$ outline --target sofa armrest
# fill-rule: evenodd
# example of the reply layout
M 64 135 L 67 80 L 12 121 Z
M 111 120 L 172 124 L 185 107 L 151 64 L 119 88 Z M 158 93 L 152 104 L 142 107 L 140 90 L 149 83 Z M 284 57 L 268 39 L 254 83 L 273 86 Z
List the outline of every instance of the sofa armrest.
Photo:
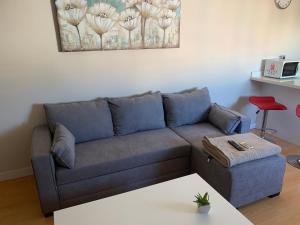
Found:
M 228 110 L 234 114 L 240 117 L 241 118 L 241 122 L 240 123 L 237 127 L 235 131 L 235 132 L 240 133 L 246 133 L 250 131 L 251 122 L 251 118 L 236 111 L 230 109 L 226 109 Z
M 31 145 L 32 156 L 31 160 L 34 174 L 37 186 L 42 212 L 46 215 L 51 213 L 55 210 L 60 208 L 55 176 L 55 166 L 53 158 L 51 152 L 51 135 L 49 130 L 47 126 L 39 126 L 34 129 L 32 139 L 32 147 Z

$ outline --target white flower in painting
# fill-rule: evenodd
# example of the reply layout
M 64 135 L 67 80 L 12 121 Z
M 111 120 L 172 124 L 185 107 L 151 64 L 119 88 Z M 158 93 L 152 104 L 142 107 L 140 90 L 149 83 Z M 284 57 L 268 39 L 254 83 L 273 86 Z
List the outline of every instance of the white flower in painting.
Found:
M 160 10 L 159 6 L 161 2 L 159 1 L 161 0 L 144 0 L 141 2 L 142 3 L 135 6 L 139 9 L 139 10 L 142 16 L 142 17 L 147 18 L 154 17 L 158 14 Z
M 57 9 L 58 14 L 60 18 L 64 20 L 68 23 L 76 27 L 77 32 L 80 46 L 80 48 L 82 48 L 81 37 L 80 32 L 78 27 L 81 22 L 85 16 L 87 9 L 87 4 L 86 0 L 56 0 L 55 2 Z
M 165 0 L 165 7 L 169 9 L 174 11 L 180 6 L 181 2 L 180 0 Z
M 159 26 L 163 29 L 164 33 L 163 32 L 163 37 L 162 44 L 164 48 L 166 45 L 166 40 L 165 42 L 166 36 L 166 29 L 172 25 L 173 21 L 176 16 L 176 13 L 174 11 L 164 8 L 166 9 L 161 10 L 158 16 L 158 22 Z
M 131 30 L 132 32 L 136 28 L 138 24 L 139 14 L 135 9 L 129 8 L 122 12 L 121 13 L 119 19 L 119 23 L 121 26 L 129 31 L 129 35 L 128 39 L 129 47 L 131 47 Z
M 141 17 L 141 29 L 142 45 L 145 47 L 146 26 L 146 23 L 149 18 L 153 18 L 157 17 L 158 13 L 160 12 L 161 0 L 141 0 L 141 3 L 135 5 L 138 9 L 140 11 Z
M 116 9 L 110 5 L 105 3 L 98 3 L 91 7 L 88 11 L 88 12 L 86 16 L 87 21 L 91 28 L 99 35 L 101 40 L 100 41 L 101 46 L 100 46 L 102 49 L 102 38 L 103 34 L 109 32 L 107 31 L 111 30 L 115 23 L 118 18 L 118 14 L 116 13 Z
M 87 8 L 87 4 L 86 0 L 56 0 L 56 2 L 55 3 L 58 10 L 58 14 L 62 19 L 66 21 L 70 24 L 74 26 L 78 26 L 83 19 L 86 13 Z
M 158 16 L 158 23 L 161 28 L 165 30 L 167 28 L 172 24 L 173 20 L 176 16 L 176 13 L 173 11 L 168 9 L 164 9 L 162 10 L 161 10 Z
M 118 14 L 116 13 L 116 9 L 110 5 L 105 3 L 99 3 L 94 5 L 94 6 L 90 8 L 86 16 L 89 24 L 94 31 L 98 34 L 103 34 L 109 31 L 114 25 L 118 17 Z
M 135 7 L 137 4 L 141 4 L 143 0 L 122 0 L 123 3 L 125 3 L 127 9 L 128 8 Z
M 119 19 L 120 22 L 119 22 L 121 26 L 130 31 L 134 30 L 137 26 L 138 24 L 139 14 L 136 10 L 132 9 L 126 9 L 125 11 L 121 12 Z

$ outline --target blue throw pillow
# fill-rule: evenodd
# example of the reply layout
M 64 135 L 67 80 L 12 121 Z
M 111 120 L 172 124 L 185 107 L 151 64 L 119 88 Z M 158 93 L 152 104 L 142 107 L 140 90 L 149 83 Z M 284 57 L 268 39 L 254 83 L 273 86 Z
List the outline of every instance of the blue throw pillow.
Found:
M 241 121 L 241 117 L 235 114 L 228 109 L 219 105 L 215 103 L 216 104 L 213 104 L 209 113 L 209 122 L 219 129 L 224 133 L 228 135 L 234 134 L 235 130 L 240 123 Z
M 68 103 L 48 104 L 44 105 L 48 122 L 49 127 L 52 133 L 54 133 L 55 125 L 57 122 L 63 125 L 74 135 L 76 144 L 77 143 L 85 142 L 93 140 L 110 137 L 114 136 L 113 130 L 113 126 L 112 122 L 111 113 L 109 109 L 107 101 L 102 99 L 92 101 L 72 102 Z
M 160 93 L 150 93 L 142 95 L 128 97 L 112 98 L 108 98 L 109 105 L 112 115 L 114 127 L 114 130 L 117 135 L 124 135 L 141 131 L 156 129 L 164 128 L 165 126 L 163 105 L 162 102 L 162 98 Z
M 189 125 L 198 123 L 206 120 L 211 106 L 211 102 L 208 89 L 207 88 L 199 89 L 194 89 L 194 88 L 187 91 L 179 93 L 167 94 L 163 94 L 163 101 L 165 110 L 167 125 L 170 127 L 176 127 L 184 125 Z
M 51 151 L 53 155 L 55 160 L 60 166 L 68 168 L 74 168 L 75 160 L 75 139 L 73 135 L 67 128 L 60 124 L 56 124 L 56 126 Z

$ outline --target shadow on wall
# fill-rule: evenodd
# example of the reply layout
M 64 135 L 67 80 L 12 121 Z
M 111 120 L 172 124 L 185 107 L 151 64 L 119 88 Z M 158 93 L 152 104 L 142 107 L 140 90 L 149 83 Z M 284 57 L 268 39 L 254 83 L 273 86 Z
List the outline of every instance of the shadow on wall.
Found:
M 15 170 L 17 168 L 22 169 L 28 167 L 30 164 L 30 158 L 31 154 L 30 152 L 32 131 L 35 126 L 42 124 L 46 122 L 43 106 L 42 104 L 33 104 L 31 111 L 26 122 L 19 125 L 7 131 L 0 134 L 0 147 L 6 149 L 6 151 L 0 151 L 0 156 L 3 160 L 0 165 L 0 172 L 6 172 L 11 170 Z
M 249 96 L 242 96 L 238 98 L 236 102 L 232 104 L 231 108 L 237 111 L 242 112 L 246 112 L 248 111 L 244 109 L 247 108 L 249 104 Z
M 250 117 L 251 119 L 251 127 L 254 127 L 256 124 L 256 113 L 257 109 L 252 105 L 249 102 L 249 96 L 240 96 L 237 101 L 231 105 L 231 107 L 232 109 L 237 111 Z

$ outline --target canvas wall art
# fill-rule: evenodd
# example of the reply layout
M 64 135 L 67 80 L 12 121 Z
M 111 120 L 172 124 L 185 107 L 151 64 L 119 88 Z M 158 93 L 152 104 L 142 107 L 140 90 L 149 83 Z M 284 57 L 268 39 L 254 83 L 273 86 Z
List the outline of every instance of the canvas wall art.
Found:
M 100 50 L 137 49 L 158 48 L 174 48 L 179 47 L 180 41 L 180 20 L 181 0 L 53 0 L 55 12 L 54 16 L 57 21 L 57 29 L 61 51 L 77 51 Z

